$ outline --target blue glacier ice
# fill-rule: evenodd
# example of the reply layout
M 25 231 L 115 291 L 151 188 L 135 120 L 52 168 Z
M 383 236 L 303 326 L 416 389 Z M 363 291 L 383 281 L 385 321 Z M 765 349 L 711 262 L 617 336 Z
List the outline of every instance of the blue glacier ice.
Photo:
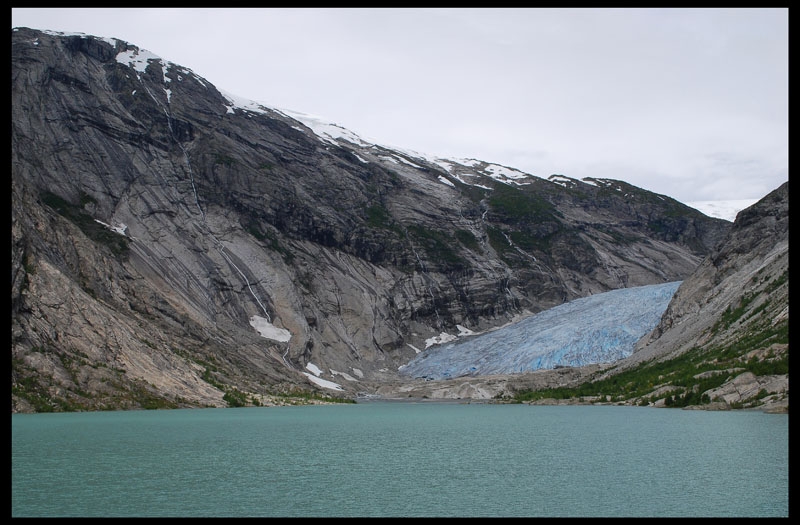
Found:
M 401 374 L 417 378 L 444 379 L 468 375 L 511 374 L 554 368 L 558 366 L 581 366 L 600 363 L 610 363 L 631 355 L 637 341 L 651 331 L 657 324 L 681 282 L 681 281 L 615 290 L 578 299 L 541 312 L 514 324 L 489 332 L 429 348 L 399 369 Z

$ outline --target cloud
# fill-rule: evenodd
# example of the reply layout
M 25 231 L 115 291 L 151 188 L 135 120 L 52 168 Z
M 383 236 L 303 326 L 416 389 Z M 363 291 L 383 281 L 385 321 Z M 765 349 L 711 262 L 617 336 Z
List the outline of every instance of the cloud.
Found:
M 265 8 L 247 9 L 71 8 L 13 9 L 11 24 L 121 38 L 194 71 L 224 91 L 271 106 L 321 116 L 375 142 L 439 156 L 474 157 L 545 176 L 558 172 L 572 177 L 609 176 L 683 200 L 761 198 L 788 179 L 788 8 L 625 8 L 419 9 Z

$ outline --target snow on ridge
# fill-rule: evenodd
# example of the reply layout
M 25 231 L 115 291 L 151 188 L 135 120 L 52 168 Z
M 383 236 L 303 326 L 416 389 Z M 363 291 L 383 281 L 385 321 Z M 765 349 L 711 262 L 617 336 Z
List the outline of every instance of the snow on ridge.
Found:
M 379 155 L 384 159 L 396 163 L 400 162 L 418 169 L 424 168 L 403 156 L 428 162 L 440 167 L 449 174 L 453 173 L 454 164 L 469 167 L 487 163 L 476 159 L 447 159 L 394 146 L 383 144 L 371 139 L 362 137 L 338 124 L 332 123 L 321 117 L 283 108 L 269 107 L 255 101 L 246 99 L 225 91 L 219 90 L 229 103 L 227 113 L 233 113 L 235 108 L 266 114 L 270 110 L 274 111 L 303 124 L 322 140 L 333 145 L 338 145 L 338 140 L 343 139 L 357 146 L 365 148 L 381 148 L 389 151 L 390 155 Z M 488 170 L 510 179 L 522 179 L 529 176 L 518 170 L 494 164 L 488 164 Z M 358 161 L 366 162 L 363 158 L 358 157 Z
M 51 36 L 77 36 L 83 38 L 94 38 L 105 42 L 111 44 L 109 45 L 115 46 L 119 40 L 115 38 L 94 36 L 79 32 L 63 32 L 51 30 L 40 30 L 41 33 L 47 34 Z M 20 28 L 13 28 L 14 31 L 18 31 Z
M 399 147 L 385 144 L 379 144 L 373 140 L 373 145 L 376 145 L 382 148 L 390 150 L 395 153 L 400 153 L 409 157 L 433 163 L 434 157 L 428 154 L 424 153 L 417 152 L 417 151 Z
M 439 181 L 449 186 L 454 187 L 456 186 L 451 182 L 451 181 L 440 175 L 439 174 L 438 179 Z
M 399 160 L 403 163 L 418 169 L 422 169 L 422 167 L 409 161 L 403 157 L 399 155 L 394 154 L 393 156 Z
M 686 205 L 695 209 L 708 216 L 723 219 L 733 222 L 740 211 L 749 207 L 756 203 L 759 199 L 740 199 L 738 200 L 702 201 L 697 201 L 685 202 Z
M 589 177 L 584 177 L 581 181 L 589 184 L 594 185 L 598 187 L 603 187 L 614 189 L 618 191 L 623 191 L 620 186 L 613 188 L 613 185 L 618 184 L 620 182 L 612 179 Z
M 513 168 L 510 168 L 495 164 L 489 164 L 484 169 L 494 178 L 502 177 L 514 180 L 517 179 L 528 178 L 530 175 Z
M 339 145 L 337 140 L 342 139 L 362 148 L 381 148 L 389 151 L 391 156 L 382 155 L 379 157 L 396 163 L 401 162 L 417 169 L 423 169 L 423 167 L 412 162 L 403 156 L 424 161 L 438 166 L 452 176 L 455 164 L 466 167 L 474 167 L 483 164 L 490 177 L 503 182 L 503 178 L 513 180 L 518 185 L 527 183 L 519 181 L 534 176 L 515 169 L 471 158 L 455 159 L 444 158 L 381 143 L 368 138 L 364 138 L 340 125 L 328 121 L 321 117 L 282 108 L 271 107 L 252 100 L 246 99 L 220 89 L 218 90 L 228 102 L 227 113 L 234 113 L 234 108 L 264 114 L 273 111 L 303 124 L 323 141 L 333 145 Z M 491 188 L 465 182 L 459 177 L 455 177 L 461 182 L 487 189 Z M 366 163 L 367 161 L 358 156 L 359 161 Z
M 466 159 L 479 174 L 489 177 L 499 182 L 509 185 L 521 186 L 531 184 L 531 178 L 541 178 L 517 169 L 491 163 L 487 163 L 483 161 L 476 161 L 473 159 Z M 485 166 L 476 168 L 474 167 L 481 164 Z M 476 184 L 469 184 L 475 186 L 480 186 Z
M 129 66 L 135 69 L 138 73 L 143 73 L 146 69 L 150 61 L 157 61 L 162 62 L 162 58 L 145 49 L 134 48 L 119 52 L 116 56 L 116 62 Z
M 375 144 L 367 142 L 353 132 L 337 124 L 328 121 L 320 117 L 292 110 L 268 106 L 256 101 L 244 98 L 226 91 L 217 89 L 229 103 L 226 107 L 229 114 L 234 113 L 234 109 L 239 109 L 267 115 L 272 111 L 299 122 L 309 129 L 324 142 L 334 145 L 338 145 L 337 139 L 341 138 L 360 147 L 371 147 Z M 302 128 L 292 127 L 302 131 Z
M 281 109 L 277 111 L 289 117 L 299 121 L 309 128 L 324 141 L 334 145 L 338 145 L 337 139 L 342 139 L 362 147 L 368 147 L 373 144 L 366 142 L 356 134 L 340 125 L 328 122 L 318 117 L 298 112 Z
M 574 180 L 568 177 L 561 175 L 552 175 L 547 179 L 554 183 L 562 186 L 566 188 L 570 188 L 575 186 L 576 184 Z
M 233 113 L 233 108 L 237 108 L 248 111 L 264 114 L 268 114 L 268 109 L 264 106 L 254 101 L 247 99 L 238 96 L 220 89 L 218 90 L 223 97 L 228 101 L 230 105 L 226 106 L 228 109 L 227 113 Z
M 132 48 L 119 52 L 116 56 L 117 62 L 134 68 L 139 73 L 144 72 L 147 66 L 150 61 L 160 61 L 163 68 L 164 78 L 165 85 L 170 80 L 166 76 L 166 69 L 172 64 L 164 60 L 159 56 L 145 49 L 141 49 L 134 46 Z M 91 38 L 105 42 L 115 48 L 120 42 L 126 44 L 128 43 L 115 38 L 90 35 L 79 32 L 64 32 L 49 30 L 42 30 L 39 32 L 52 36 L 77 36 L 84 39 Z
M 470 167 L 473 167 L 484 162 L 477 159 L 471 158 L 462 158 L 460 159 L 449 159 L 451 160 L 462 165 Z
M 335 145 L 340 138 L 362 147 L 377 146 L 377 142 L 365 140 L 355 133 L 339 125 L 327 121 L 319 117 L 294 111 L 274 108 L 219 90 L 230 104 L 227 108 L 228 113 L 233 113 L 234 108 L 265 114 L 272 110 L 303 123 L 324 141 Z M 484 170 L 491 178 L 505 183 L 507 178 L 518 185 L 527 183 L 520 181 L 535 176 L 518 170 L 472 158 L 448 159 L 391 146 L 382 147 L 427 161 L 440 167 L 452 176 L 454 169 L 454 163 L 467 167 L 474 167 L 486 163 Z M 157 61 L 161 65 L 164 85 L 168 85 L 171 81 L 167 76 L 168 68 L 175 67 L 181 73 L 194 76 L 202 85 L 207 87 L 200 77 L 188 68 L 177 66 L 146 49 L 134 47 L 120 52 L 116 56 L 116 62 L 132 67 L 139 73 L 143 73 L 151 61 Z M 754 204 L 759 199 L 741 199 L 724 201 L 693 201 L 684 203 L 711 217 L 734 221 L 738 212 Z M 78 32 L 62 32 L 43 29 L 41 32 L 53 36 L 78 36 L 82 38 L 96 38 L 114 46 L 121 41 L 115 38 L 94 36 Z M 579 181 L 590 185 L 612 187 L 617 181 L 600 178 L 586 177 Z M 576 181 L 562 175 L 551 175 L 549 181 L 565 186 Z M 422 167 L 398 155 L 392 156 L 406 164 L 418 169 Z M 466 185 L 478 186 L 485 189 L 491 188 L 466 181 L 459 175 L 455 178 Z M 171 98 L 171 89 L 164 88 L 168 103 Z M 441 182 L 452 185 L 451 181 L 438 177 Z M 624 191 L 618 185 L 616 191 Z M 361 162 L 368 162 L 358 156 Z
M 611 179 L 587 177 L 582 180 L 587 183 L 592 183 L 599 187 L 604 187 L 616 190 L 617 191 L 622 192 L 623 190 L 621 186 L 619 186 L 619 181 Z M 616 185 L 616 187 L 613 186 Z
M 172 80 L 166 75 L 170 67 L 176 66 L 170 62 L 164 60 L 160 57 L 145 49 L 134 48 L 119 52 L 116 56 L 117 62 L 131 67 L 139 73 L 143 73 L 151 63 L 157 63 L 161 68 L 162 78 L 162 82 L 166 87 Z M 164 88 L 168 105 L 171 101 L 172 90 L 168 88 Z
M 434 158 L 433 160 L 430 160 L 432 163 L 442 168 L 446 173 L 451 174 L 452 174 L 453 167 L 454 167 L 452 163 L 444 161 L 444 160 Z
M 554 183 L 566 188 L 573 188 L 577 187 L 579 183 L 581 183 L 597 187 L 601 186 L 593 179 L 587 177 L 582 180 L 575 179 L 561 174 L 551 174 L 547 180 Z
M 472 186 L 487 190 L 493 190 L 493 188 L 480 184 L 476 183 L 468 182 L 461 177 L 468 176 L 473 177 L 478 175 L 475 174 L 458 174 L 452 176 L 463 184 Z

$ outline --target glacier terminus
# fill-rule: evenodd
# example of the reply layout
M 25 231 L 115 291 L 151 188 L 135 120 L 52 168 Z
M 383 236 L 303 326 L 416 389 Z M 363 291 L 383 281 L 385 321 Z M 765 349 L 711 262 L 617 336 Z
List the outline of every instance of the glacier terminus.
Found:
M 435 380 L 471 375 L 514 374 L 565 366 L 576 367 L 592 364 L 611 363 L 631 355 L 637 341 L 656 326 L 682 281 L 614 290 L 577 299 L 546 310 L 503 328 L 429 348 L 398 370 L 402 375 Z

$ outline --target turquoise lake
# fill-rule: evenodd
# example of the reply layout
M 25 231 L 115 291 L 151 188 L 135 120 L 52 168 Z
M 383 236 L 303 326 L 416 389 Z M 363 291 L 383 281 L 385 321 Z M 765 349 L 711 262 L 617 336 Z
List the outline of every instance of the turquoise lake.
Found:
M 407 402 L 367 402 L 354 405 L 340 405 L 12 415 L 12 517 L 603 517 L 787 517 L 789 513 L 789 415 L 746 411 L 713 412 L 614 406 L 545 406 Z

